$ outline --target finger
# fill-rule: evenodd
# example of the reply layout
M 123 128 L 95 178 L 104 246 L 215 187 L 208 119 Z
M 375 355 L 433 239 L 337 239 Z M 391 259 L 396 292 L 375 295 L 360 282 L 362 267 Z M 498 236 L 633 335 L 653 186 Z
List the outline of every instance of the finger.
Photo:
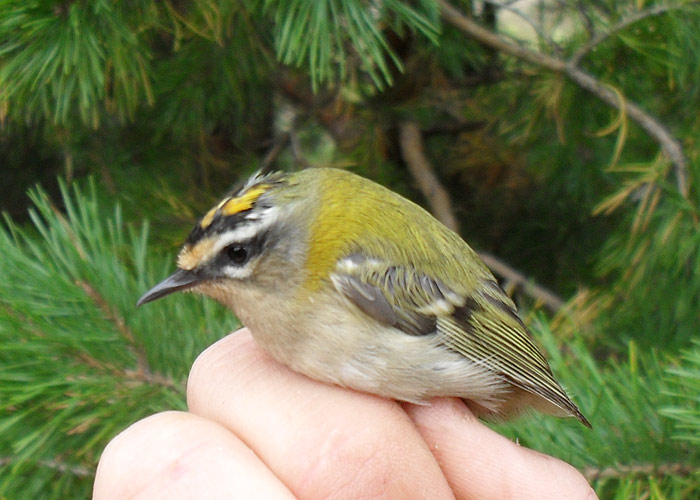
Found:
M 193 365 L 188 386 L 188 401 L 191 411 L 215 420 L 233 431 L 254 450 L 299 499 L 388 498 L 406 499 L 419 498 L 444 499 L 454 498 L 437 464 L 408 416 L 394 402 L 317 382 L 291 371 L 273 360 L 254 344 L 248 330 L 242 330 L 223 339 L 203 353 Z
M 593 500 L 597 497 L 582 475 L 567 463 L 520 446 L 486 427 L 458 399 L 437 399 L 429 406 L 404 405 L 405 410 L 411 416 L 439 463 L 449 483 L 458 499 L 486 498 L 491 499 L 567 499 Z
M 149 417 L 129 427 L 110 442 L 102 454 L 97 470 L 93 493 L 94 500 L 122 499 L 182 499 L 203 498 L 212 499 L 261 498 L 292 500 L 293 496 L 274 474 L 237 437 L 221 426 L 197 416 L 181 412 L 166 412 Z

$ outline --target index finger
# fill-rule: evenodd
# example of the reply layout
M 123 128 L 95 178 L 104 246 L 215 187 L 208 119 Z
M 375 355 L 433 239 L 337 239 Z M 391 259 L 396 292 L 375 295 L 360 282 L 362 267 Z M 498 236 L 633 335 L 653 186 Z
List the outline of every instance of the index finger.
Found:
M 220 340 L 201 355 L 193 367 L 188 385 L 188 402 L 190 411 L 215 421 L 232 431 L 249 446 L 299 499 L 317 499 L 394 498 L 403 500 L 428 498 L 437 500 L 454 498 L 436 462 L 410 419 L 395 402 L 318 382 L 292 371 L 275 361 L 255 344 L 246 329 Z

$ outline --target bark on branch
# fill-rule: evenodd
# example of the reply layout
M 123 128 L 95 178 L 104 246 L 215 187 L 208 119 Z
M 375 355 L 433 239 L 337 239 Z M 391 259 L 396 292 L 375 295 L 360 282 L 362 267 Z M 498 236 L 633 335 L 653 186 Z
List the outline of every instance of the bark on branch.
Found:
M 578 66 L 581 60 L 598 45 L 616 33 L 625 29 L 629 26 L 644 19 L 651 17 L 660 15 L 672 10 L 678 10 L 700 2 L 695 1 L 678 4 L 665 4 L 653 6 L 635 13 L 629 16 L 625 17 L 605 31 L 592 38 L 588 43 L 576 51 L 569 61 L 572 66 Z
M 409 171 L 418 184 L 421 191 L 426 198 L 434 216 L 449 228 L 456 232 L 459 230 L 458 223 L 451 206 L 449 195 L 434 173 L 429 161 L 425 155 L 422 137 L 419 127 L 413 122 L 402 122 L 399 127 L 401 152 Z
M 407 121 L 399 124 L 399 137 L 402 156 L 410 172 L 427 201 L 434 216 L 449 228 L 458 233 L 458 223 L 453 211 L 449 194 L 435 174 L 429 159 L 425 156 L 422 135 L 420 129 L 414 122 Z M 492 272 L 506 281 L 509 285 L 518 287 L 527 295 L 532 297 L 541 302 L 553 312 L 557 312 L 564 304 L 563 300 L 554 293 L 536 284 L 524 275 L 496 257 L 479 251 L 479 255 Z
M 482 26 L 455 8 L 447 0 L 437 0 L 442 10 L 443 19 L 467 35 L 483 44 L 507 54 L 565 76 L 580 87 L 588 91 L 612 107 L 623 112 L 659 144 L 673 166 L 678 190 L 686 198 L 688 193 L 688 172 L 687 161 L 680 142 L 654 117 L 601 82 L 592 75 L 576 66 L 575 62 L 568 61 L 532 50 L 509 41 Z

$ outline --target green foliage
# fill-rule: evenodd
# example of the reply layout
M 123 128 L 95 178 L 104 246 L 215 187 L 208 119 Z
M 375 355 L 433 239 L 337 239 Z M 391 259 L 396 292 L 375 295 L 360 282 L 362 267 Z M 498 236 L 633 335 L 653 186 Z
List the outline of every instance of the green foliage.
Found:
M 348 62 L 349 55 L 345 45 L 348 40 L 360 61 L 359 70 L 369 76 L 373 84 L 380 88 L 392 83 L 393 79 L 389 61 L 401 70 L 403 66 L 397 55 L 390 46 L 382 29 L 384 22 L 399 32 L 408 27 L 436 43 L 439 30 L 437 21 L 439 14 L 434 2 L 425 0 L 417 2 L 415 7 L 408 3 L 396 0 L 384 1 L 369 10 L 364 2 L 356 0 L 295 0 L 289 1 L 265 0 L 265 9 L 273 12 L 275 45 L 278 58 L 284 64 L 307 67 L 315 86 L 321 83 L 355 77 L 352 70 L 355 65 Z
M 670 404 L 661 409 L 661 413 L 675 420 L 677 432 L 674 436 L 677 440 L 697 445 L 700 441 L 700 342 L 695 340 L 691 348 L 682 356 L 682 362 L 668 369 L 668 382 L 667 395 L 672 398 Z
M 640 197 L 639 205 L 636 211 L 628 215 L 626 222 L 633 229 L 628 233 L 611 236 L 604 248 L 604 255 L 600 262 L 600 271 L 616 284 L 608 290 L 613 299 L 624 305 L 613 314 L 602 318 L 606 330 L 619 333 L 609 340 L 615 342 L 624 342 L 634 338 L 652 347 L 662 345 L 669 349 L 686 346 L 689 340 L 697 337 L 700 320 L 698 316 L 698 305 L 700 301 L 700 233 L 698 229 L 698 205 L 689 200 L 679 199 L 668 186 L 665 194 L 640 182 L 631 193 Z M 627 188 L 635 188 L 635 184 L 630 184 Z
M 169 260 L 148 256 L 147 225 L 138 230 L 125 227 L 118 205 L 111 213 L 98 201 L 94 184 L 85 193 L 62 186 L 64 211 L 59 211 L 40 190 L 32 195 L 37 207 L 31 215 L 36 230 L 21 229 L 8 219 L 0 238 L 6 257 L 0 263 L 0 271 L 5 278 L 0 286 L 0 410 L 8 416 L 0 422 L 0 449 L 6 450 L 4 474 L 0 474 L 0 493 L 9 497 L 31 493 L 48 498 L 87 496 L 96 462 L 107 440 L 136 420 L 162 409 L 184 409 L 184 381 L 194 357 L 209 343 L 236 326 L 231 317 L 211 302 L 180 295 L 141 310 L 134 309 L 137 296 L 173 268 Z M 543 317 L 539 317 L 534 329 L 549 354 L 553 369 L 595 425 L 592 432 L 571 421 L 539 416 L 498 427 L 524 445 L 562 458 L 586 471 L 606 498 L 634 498 L 642 491 L 658 492 L 657 496 L 700 493 L 690 465 L 700 462 L 700 452 L 686 437 L 695 435 L 700 425 L 697 394 L 700 366 L 698 346 L 685 357 L 686 368 L 671 359 L 663 359 L 654 351 L 642 353 L 634 342 L 630 343 L 625 358 L 599 363 L 582 340 L 570 341 L 562 350 Z M 661 475 L 668 467 L 678 467 L 681 474 Z M 634 464 L 617 470 L 612 464 Z
M 107 441 L 134 421 L 161 409 L 184 409 L 184 385 L 189 367 L 200 350 L 236 326 L 232 317 L 214 304 L 183 296 L 140 311 L 134 307 L 137 296 L 173 268 L 171 260 L 147 258 L 147 225 L 137 230 L 125 227 L 118 205 L 111 213 L 98 203 L 94 184 L 85 193 L 62 186 L 64 212 L 59 211 L 41 190 L 32 195 L 37 207 L 31 214 L 35 231 L 24 230 L 8 219 L 0 237 L 4 255 L 0 262 L 0 414 L 0 448 L 3 465 L 0 477 L 0 496 L 31 498 L 75 498 L 89 493 L 96 460 Z
M 99 122 L 100 105 L 108 105 L 123 118 L 130 116 L 142 99 L 152 101 L 149 72 L 149 53 L 139 39 L 145 21 L 149 16 L 147 2 L 115 3 L 105 0 L 70 2 L 9 0 L 2 3 L 0 10 L 0 55 L 4 61 L 0 69 L 0 102 L 11 102 L 10 111 L 24 117 L 46 116 L 58 123 L 68 123 L 77 113 L 83 122 L 96 126 Z
M 250 21 L 246 2 L 232 2 L 213 12 L 206 12 L 207 2 L 196 5 L 190 15 L 192 19 L 185 19 L 171 8 L 167 12 L 173 16 L 172 22 L 175 29 L 173 47 L 163 51 L 163 55 L 153 66 L 154 79 L 160 83 L 155 90 L 155 109 L 144 111 L 142 118 L 151 124 L 156 140 L 160 137 L 174 137 L 179 140 L 190 135 L 199 139 L 201 133 L 208 133 L 227 122 L 241 123 L 245 121 L 252 127 L 270 112 L 270 106 L 261 105 L 270 91 L 266 78 L 273 67 L 271 58 L 260 44 L 255 27 Z M 231 135 L 242 141 L 243 133 L 231 129 Z
M 593 431 L 554 418 L 527 419 L 498 428 L 526 445 L 569 460 L 587 474 L 603 499 L 700 497 L 699 410 L 700 252 L 700 122 L 696 104 L 700 91 L 700 3 L 690 0 L 672 2 L 627 0 L 537 2 L 521 27 L 505 19 L 518 5 L 453 0 L 452 5 L 503 41 L 570 64 L 571 59 L 623 103 L 618 110 L 569 78 L 475 39 L 448 21 L 435 0 L 264 0 L 220 1 L 0 0 L 0 182 L 3 186 L 2 208 L 10 213 L 0 234 L 0 446 L 0 497 L 71 498 L 89 495 L 92 471 L 104 443 L 129 424 L 159 409 L 184 408 L 184 380 L 193 359 L 204 347 L 234 327 L 235 320 L 210 301 L 175 296 L 139 311 L 133 308 L 138 295 L 172 269 L 172 255 L 195 218 L 241 177 L 260 167 L 294 168 L 318 164 L 349 167 L 423 203 L 421 187 L 409 173 L 397 132 L 405 120 L 421 124 L 425 155 L 451 196 L 465 238 L 569 301 L 554 321 L 538 316 L 536 330 L 561 378 L 594 425 Z M 672 165 L 660 144 L 629 112 L 634 102 L 682 145 L 688 165 Z M 71 179 L 95 175 L 84 190 L 56 186 L 58 172 Z M 34 190 L 30 224 L 26 224 L 26 188 L 39 180 L 47 191 Z M 679 171 L 688 177 L 689 193 L 678 192 Z
M 546 322 L 540 318 L 533 329 L 549 354 L 553 371 L 561 380 L 593 423 L 590 431 L 574 423 L 538 416 L 498 427 L 522 445 L 560 457 L 580 468 L 593 483 L 601 498 L 637 499 L 645 491 L 652 498 L 694 498 L 700 495 L 697 466 L 700 461 L 700 451 L 696 445 L 679 434 L 671 417 L 677 418 L 678 395 L 668 387 L 686 387 L 688 372 L 672 368 L 676 364 L 673 359 L 662 356 L 657 349 L 642 351 L 635 342 L 630 342 L 622 359 L 610 358 L 602 362 L 596 360 L 587 345 L 579 340 L 566 342 L 566 357 Z M 695 399 L 695 415 L 697 419 L 697 393 L 691 386 L 682 390 L 685 398 Z M 680 427 L 689 432 L 691 427 Z M 692 383 L 697 389 L 697 380 Z

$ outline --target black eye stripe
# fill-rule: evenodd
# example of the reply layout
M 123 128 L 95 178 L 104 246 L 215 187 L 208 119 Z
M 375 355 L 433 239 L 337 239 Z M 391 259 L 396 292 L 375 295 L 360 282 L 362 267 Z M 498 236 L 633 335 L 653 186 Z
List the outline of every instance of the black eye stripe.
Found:
M 215 260 L 219 266 L 224 265 L 244 266 L 252 258 L 262 253 L 266 238 L 262 235 L 258 235 L 248 240 L 232 242 L 219 251 L 218 257 Z

